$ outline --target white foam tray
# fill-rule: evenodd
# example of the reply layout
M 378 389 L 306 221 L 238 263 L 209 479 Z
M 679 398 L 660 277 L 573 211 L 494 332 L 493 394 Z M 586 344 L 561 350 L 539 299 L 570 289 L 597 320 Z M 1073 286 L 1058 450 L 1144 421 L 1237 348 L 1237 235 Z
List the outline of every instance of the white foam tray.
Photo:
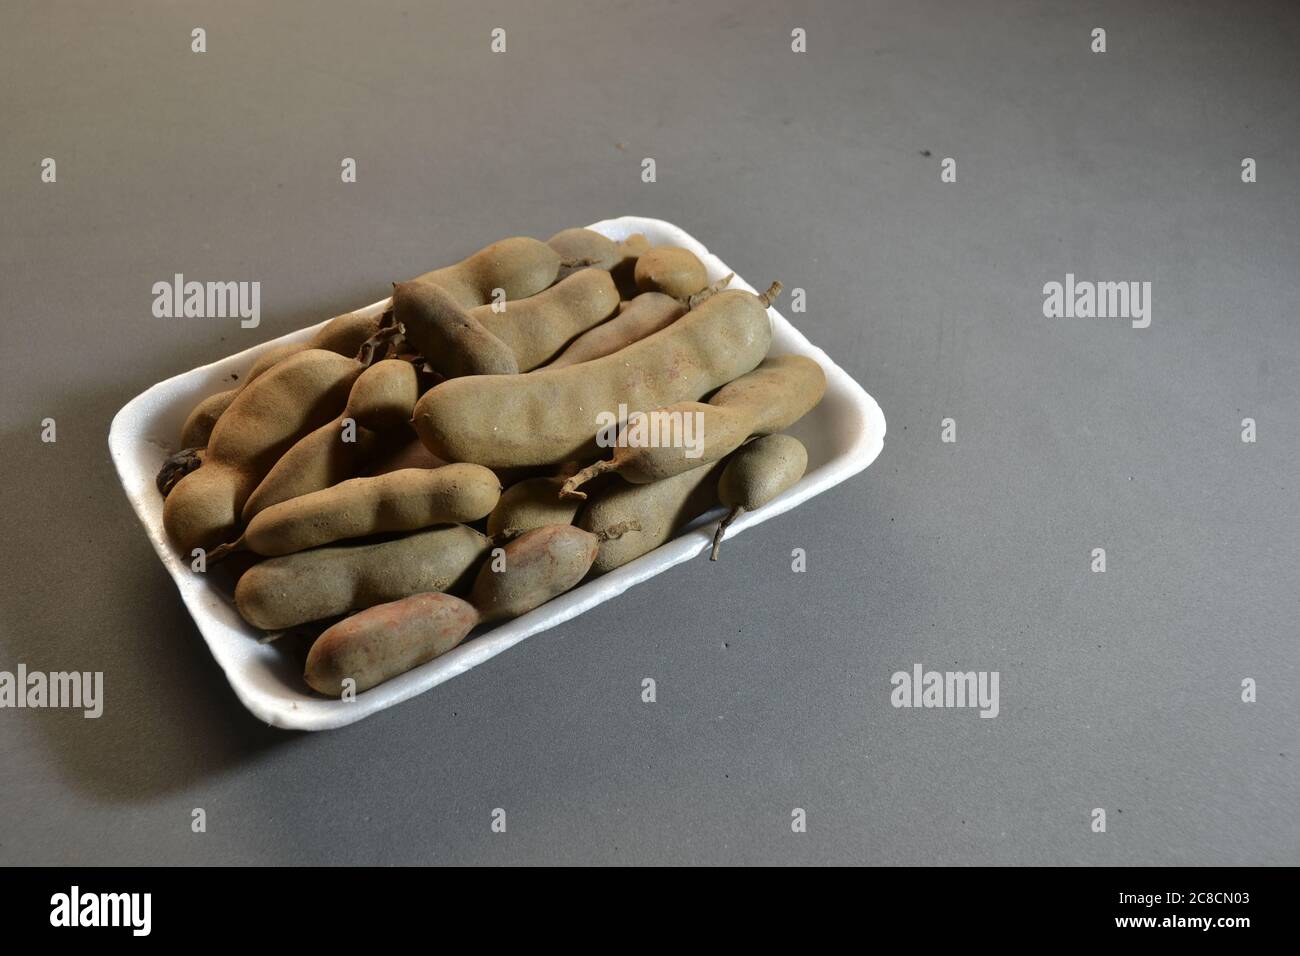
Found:
M 523 616 L 476 635 L 443 656 L 361 694 L 352 702 L 325 699 L 311 693 L 284 652 L 258 641 L 259 633 L 241 620 L 228 594 L 202 574 L 196 574 L 165 537 L 162 521 L 163 502 L 153 480 L 164 458 L 175 450 L 181 427 L 190 410 L 205 396 L 229 387 L 231 373 L 244 374 L 260 353 L 276 345 L 307 339 L 318 325 L 253 347 L 240 353 L 160 382 L 128 402 L 114 418 L 109 435 L 109 448 L 124 489 L 163 564 L 171 574 L 190 613 L 237 696 L 252 713 L 274 727 L 319 731 L 344 726 L 423 692 L 482 663 L 528 637 L 561 624 L 649 578 L 702 554 L 711 543 L 713 520 L 698 522 L 676 539 L 625 566 L 582 585 Z M 809 448 L 809 470 L 797 485 L 761 509 L 743 514 L 729 527 L 728 540 L 865 470 L 882 450 L 886 423 L 881 409 L 871 396 L 776 310 L 769 310 L 774 330 L 772 354 L 800 353 L 818 361 L 827 373 L 827 392 L 821 404 L 790 430 Z M 589 227 L 617 241 L 640 231 L 655 245 L 672 244 L 690 249 L 707 265 L 711 282 L 732 271 L 698 241 L 678 227 L 660 220 L 626 216 L 593 224 Z M 386 299 L 362 310 L 376 314 L 387 306 Z M 730 286 L 755 289 L 737 276 Z

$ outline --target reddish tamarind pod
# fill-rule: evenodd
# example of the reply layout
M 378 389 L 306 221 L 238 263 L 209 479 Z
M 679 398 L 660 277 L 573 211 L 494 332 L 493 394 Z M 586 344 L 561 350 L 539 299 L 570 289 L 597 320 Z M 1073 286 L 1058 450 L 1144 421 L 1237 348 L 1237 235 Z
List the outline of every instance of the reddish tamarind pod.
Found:
M 333 697 L 342 696 L 350 679 L 354 691 L 361 692 L 408 671 L 445 653 L 461 643 L 479 621 L 478 612 L 468 603 L 454 596 L 437 592 L 425 592 L 361 610 L 331 626 L 316 639 L 308 653 L 303 678 L 316 692 Z

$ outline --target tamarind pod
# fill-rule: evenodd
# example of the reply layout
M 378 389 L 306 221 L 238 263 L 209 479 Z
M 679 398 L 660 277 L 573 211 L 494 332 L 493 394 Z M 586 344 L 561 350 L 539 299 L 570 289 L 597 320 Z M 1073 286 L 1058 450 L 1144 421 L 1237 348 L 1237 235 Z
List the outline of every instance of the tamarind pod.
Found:
M 193 409 L 183 425 L 181 437 L 181 448 L 193 448 L 206 446 L 217 421 L 243 389 L 267 370 L 288 356 L 307 350 L 310 346 L 304 342 L 272 347 L 259 355 L 240 383 L 234 387 L 206 397 Z
M 347 539 L 386 533 L 413 531 L 439 524 L 471 522 L 487 516 L 497 503 L 501 490 L 495 474 L 481 465 L 453 464 L 436 469 L 406 469 L 381 476 L 356 478 L 273 505 L 259 512 L 249 523 L 240 540 L 243 547 L 267 557 L 289 554 Z
M 330 487 L 355 476 L 381 446 L 381 436 L 377 432 L 358 426 L 347 431 L 350 441 L 344 441 L 345 417 L 341 416 L 306 435 L 286 451 L 248 497 L 241 512 L 241 521 L 246 525 L 267 508 Z
M 509 348 L 520 371 L 528 371 L 554 358 L 571 340 L 614 315 L 620 300 L 610 273 L 597 269 L 584 268 L 566 277 L 548 289 L 533 296 L 503 304 L 500 311 L 489 305 L 469 310 L 469 316 Z
M 578 527 L 603 537 L 593 567 L 594 573 L 601 574 L 621 566 L 669 541 L 686 525 L 717 504 L 717 483 L 722 466 L 716 464 L 695 469 L 657 482 L 635 485 L 616 478 L 608 486 L 593 494 L 579 516 Z M 611 529 L 622 526 L 635 528 L 617 536 L 611 535 Z
M 741 513 L 762 507 L 793 486 L 801 479 L 807 469 L 807 451 L 801 442 L 789 435 L 773 434 L 756 439 L 740 448 L 727 462 L 718 481 L 718 498 L 728 512 L 720 521 L 715 534 L 710 559 L 716 561 L 727 528 Z
M 239 394 L 240 386 L 209 395 L 198 403 L 190 413 L 182 427 L 180 445 L 181 449 L 200 448 L 205 447 L 217 421 Z
M 431 281 L 413 280 L 394 284 L 393 315 L 409 342 L 435 371 L 447 378 L 493 374 L 517 374 L 519 366 L 510 347 L 490 332 L 461 306 L 452 293 Z
M 708 287 L 707 269 L 691 251 L 675 246 L 666 245 L 654 247 L 638 257 L 634 271 L 635 281 L 638 289 L 643 292 L 660 292 L 684 300 Z
M 469 634 L 478 621 L 478 613 L 469 603 L 451 595 L 435 592 L 419 594 L 359 611 L 326 629 L 314 642 L 306 659 L 304 679 L 315 691 L 336 698 L 343 694 L 346 679 L 354 682 L 353 690 L 361 692 L 423 664 L 454 648 Z
M 355 357 L 361 345 L 378 331 L 382 320 L 382 314 L 367 315 L 363 309 L 337 316 L 331 319 L 314 334 L 309 343 L 309 347 L 325 349 L 349 357 Z
M 574 475 L 562 488 L 561 495 L 582 495 L 577 489 L 596 475 L 611 471 L 634 483 L 653 482 L 719 460 L 736 449 L 751 435 L 765 435 L 787 428 L 819 403 L 826 389 L 825 373 L 818 363 L 804 355 L 769 356 L 754 370 L 724 386 L 705 404 L 694 402 L 674 403 L 628 424 L 611 459 L 599 461 Z
M 633 294 L 635 290 L 634 271 L 636 259 L 651 247 L 644 234 L 636 233 L 619 243 L 594 231 L 583 228 L 572 228 L 561 231 L 547 240 L 547 244 L 557 251 L 566 262 L 581 262 L 593 267 L 608 271 L 621 293 L 626 290 Z
M 362 366 L 354 360 L 323 350 L 307 350 L 282 360 L 243 389 L 214 427 L 201 467 L 178 481 L 164 501 L 163 524 L 171 540 L 186 553 L 197 547 L 208 549 L 234 537 L 243 503 L 285 450 L 302 436 L 336 414 Z
M 381 430 L 397 427 L 408 421 L 419 393 L 417 375 L 411 363 L 400 360 L 383 360 L 365 369 L 353 383 L 346 406 L 338 417 L 303 437 L 284 453 L 247 498 L 241 512 L 242 521 L 247 524 L 262 510 L 280 502 L 326 488 L 357 475 L 364 463 L 382 448 Z
M 313 689 L 330 696 L 340 696 L 351 679 L 355 691 L 363 691 L 433 659 L 457 646 L 480 621 L 493 621 L 522 615 L 573 587 L 585 576 L 598 548 L 598 537 L 570 526 L 536 528 L 504 546 L 500 571 L 491 559 L 483 564 L 472 587 L 472 604 L 443 593 L 421 593 L 362 610 L 328 628 L 315 642 L 308 655 L 303 677 Z
M 642 293 L 629 302 L 622 302 L 616 316 L 579 335 L 557 356 L 542 368 L 551 369 L 561 368 L 609 355 L 666 327 L 683 315 L 688 310 L 682 302 L 661 293 Z
M 582 501 L 576 498 L 561 498 L 558 493 L 566 478 L 555 476 L 542 476 L 523 480 L 511 485 L 502 493 L 496 506 L 488 516 L 487 532 L 494 540 L 509 539 L 536 528 L 552 525 L 572 524 Z
M 264 560 L 246 571 L 235 586 L 235 601 L 240 614 L 250 625 L 267 630 L 281 630 L 430 591 L 450 592 L 466 588 L 488 548 L 488 539 L 470 528 L 452 523 L 379 543 L 333 545 Z
M 545 241 L 564 261 L 581 262 L 588 266 L 607 271 L 624 259 L 620 243 L 592 230 L 578 227 L 562 230 Z
M 243 388 L 271 367 L 290 355 L 312 348 L 326 349 L 348 357 L 355 356 L 361 344 L 378 330 L 380 317 L 353 312 L 336 317 L 327 322 L 308 342 L 276 346 L 261 353 L 237 386 L 206 397 L 193 409 L 183 426 L 180 447 L 186 449 L 206 446 L 216 422 Z
M 561 255 L 546 243 L 527 237 L 511 237 L 491 244 L 456 264 L 421 274 L 415 280 L 431 283 L 444 289 L 463 310 L 491 303 L 496 289 L 502 289 L 507 300 L 527 297 L 546 289 L 554 282 L 563 263 Z
M 414 424 L 421 439 L 436 456 L 448 461 L 469 461 L 493 467 L 554 464 L 594 457 L 596 433 L 605 425 L 604 416 L 617 415 L 622 405 L 629 410 L 655 409 L 682 400 L 695 400 L 758 366 L 771 342 L 771 325 L 765 307 L 781 287 L 776 283 L 762 298 L 740 290 L 721 292 L 664 329 L 603 358 L 563 368 L 545 369 L 526 375 L 490 375 L 446 380 L 425 393 L 415 407 Z
M 648 252 L 651 246 L 646 236 L 640 233 L 630 235 L 621 245 L 622 259 L 609 270 L 622 299 L 633 299 L 639 292 L 635 279 L 635 268 L 638 258 Z
M 553 525 L 530 530 L 503 547 L 502 566 L 498 571 L 496 558 L 489 559 L 480 569 L 470 593 L 469 601 L 478 611 L 484 622 L 516 617 L 537 607 L 578 584 L 587 573 L 596 557 L 600 542 L 595 535 L 570 525 Z

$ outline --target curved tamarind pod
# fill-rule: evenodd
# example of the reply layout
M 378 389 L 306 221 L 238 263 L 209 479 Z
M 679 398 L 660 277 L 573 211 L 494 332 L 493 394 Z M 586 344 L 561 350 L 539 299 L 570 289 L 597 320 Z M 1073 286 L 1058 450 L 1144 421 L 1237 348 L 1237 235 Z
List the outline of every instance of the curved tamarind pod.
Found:
M 514 375 L 520 370 L 510 347 L 490 332 L 455 300 L 454 295 L 435 283 L 421 280 L 394 284 L 393 315 L 409 342 L 435 371 L 449 379 L 467 376 L 494 374 Z
M 566 277 L 548 289 L 533 296 L 504 304 L 498 312 L 495 306 L 484 306 L 469 310 L 468 315 L 509 348 L 520 371 L 531 370 L 550 360 L 575 337 L 597 326 L 615 314 L 620 302 L 615 284 L 609 273 L 598 269 L 584 268 Z
M 247 524 L 261 511 L 280 502 L 329 487 L 356 475 L 363 464 L 382 448 L 381 433 L 406 424 L 419 394 L 417 373 L 409 362 L 394 359 L 381 361 L 364 370 L 353 383 L 346 406 L 338 417 L 302 437 L 272 467 L 243 505 L 241 519 Z
M 555 476 L 541 476 L 517 482 L 506 488 L 488 518 L 487 533 L 495 540 L 508 540 L 533 529 L 550 525 L 572 524 L 582 501 L 575 498 L 561 498 L 558 493 L 566 478 Z
M 324 350 L 308 350 L 282 360 L 244 389 L 218 421 L 207 446 L 202 466 L 178 481 L 164 501 L 163 523 L 170 539 L 186 553 L 197 547 L 209 549 L 234 536 L 243 504 L 275 462 L 299 438 L 335 414 L 362 368 L 356 361 Z
M 535 608 L 578 584 L 589 570 L 600 546 L 598 536 L 569 525 L 552 525 L 531 530 L 503 546 L 503 567 L 498 571 L 493 560 L 485 562 L 478 574 L 468 598 L 485 622 L 515 617 Z
M 666 327 L 686 313 L 687 307 L 678 300 L 661 293 L 643 293 L 628 302 L 622 302 L 617 315 L 578 336 L 557 357 L 542 368 L 547 369 L 561 368 L 609 355 Z
M 333 545 L 264 560 L 244 572 L 235 588 L 235 601 L 240 614 L 250 625 L 266 630 L 279 630 L 432 591 L 451 592 L 468 586 L 489 545 L 488 539 L 465 525 L 443 525 L 391 540 L 370 544 Z
M 355 357 L 361 345 L 377 332 L 382 321 L 382 314 L 367 315 L 364 310 L 357 310 L 334 317 L 317 331 L 309 341 L 309 347 L 320 348 L 350 357 Z
M 531 296 L 549 287 L 555 280 L 564 261 L 560 253 L 547 244 L 529 237 L 511 237 L 491 244 L 456 264 L 421 274 L 415 281 L 427 282 L 442 287 L 463 310 L 491 303 L 496 289 L 503 290 L 508 300 Z
M 707 270 L 701 261 L 690 251 L 676 246 L 666 245 L 652 248 L 637 259 L 634 273 L 637 288 L 643 292 L 657 291 L 681 299 L 686 299 L 704 290 L 708 285 Z
M 422 529 L 438 524 L 473 522 L 490 514 L 502 491 L 495 474 L 481 465 L 455 464 L 436 469 L 407 469 L 376 477 L 353 478 L 327 488 L 283 501 L 257 513 L 238 540 L 211 553 L 209 561 L 216 561 L 235 550 L 248 550 L 269 557 L 285 555 L 352 538 Z
M 719 522 L 714 538 L 710 559 L 716 561 L 727 527 L 743 512 L 760 508 L 797 483 L 805 473 L 807 466 L 807 451 L 801 442 L 789 435 L 773 434 L 755 440 L 745 445 L 730 458 L 724 468 L 718 482 L 719 500 L 729 511 Z
M 398 283 L 394 288 L 394 316 L 408 339 L 434 370 L 446 378 L 491 374 L 513 374 L 534 368 L 552 358 L 568 341 L 614 314 L 620 299 L 608 272 L 583 268 L 532 297 L 465 310 L 443 289 L 427 283 Z
M 637 233 L 620 242 L 608 238 L 592 230 L 583 228 L 573 228 L 560 231 L 546 242 L 568 262 L 581 263 L 608 271 L 621 295 L 632 296 L 636 294 L 634 271 L 637 258 L 650 249 L 650 244 L 643 234 Z
M 586 575 L 599 545 L 600 537 L 567 525 L 535 529 L 505 545 L 500 554 L 483 563 L 472 588 L 471 603 L 444 593 L 420 593 L 361 610 L 326 630 L 313 644 L 307 658 L 303 677 L 314 690 L 330 696 L 341 696 L 350 679 L 353 691 L 365 690 L 435 658 L 459 645 L 478 623 L 520 616 L 573 587 Z M 619 535 L 628 529 L 616 528 L 612 532 Z
M 454 596 L 437 592 L 414 595 L 359 611 L 328 628 L 313 643 L 306 660 L 304 678 L 308 685 L 321 694 L 336 697 L 342 696 L 347 679 L 354 682 L 353 690 L 361 692 L 438 657 L 461 643 L 479 621 L 479 614 L 472 605 Z
M 413 422 L 425 446 L 443 460 L 476 462 L 493 468 L 553 464 L 591 457 L 606 416 L 617 415 L 621 406 L 632 410 L 653 409 L 682 400 L 695 400 L 756 367 L 767 353 L 772 333 L 766 308 L 781 287 L 777 282 L 761 297 L 737 289 L 719 293 L 668 327 L 603 358 L 564 368 L 541 370 L 529 375 L 497 375 L 450 379 L 427 391 L 416 405 Z
M 597 462 L 574 475 L 562 486 L 561 495 L 584 497 L 577 489 L 600 473 L 615 472 L 633 484 L 657 481 L 717 461 L 734 451 L 750 436 L 771 434 L 787 428 L 819 403 L 826 389 L 825 373 L 817 362 L 800 354 L 766 358 L 756 369 L 724 386 L 706 403 L 680 402 L 630 420 L 619 442 L 611 459 Z
M 348 357 L 355 356 L 361 344 L 371 337 L 379 328 L 380 316 L 367 316 L 357 311 L 332 318 L 306 342 L 281 345 L 261 353 L 238 386 L 206 397 L 192 410 L 182 428 L 181 448 L 188 449 L 205 446 L 217 421 L 241 391 L 268 369 L 289 356 L 313 348 L 325 349 Z
M 578 526 L 601 537 L 601 544 L 592 569 L 598 575 L 622 566 L 667 542 L 693 520 L 717 504 L 717 482 L 723 465 L 718 464 L 704 466 L 657 482 L 636 485 L 617 479 L 593 495 L 579 516 Z M 621 534 L 613 533 L 620 528 L 630 529 Z

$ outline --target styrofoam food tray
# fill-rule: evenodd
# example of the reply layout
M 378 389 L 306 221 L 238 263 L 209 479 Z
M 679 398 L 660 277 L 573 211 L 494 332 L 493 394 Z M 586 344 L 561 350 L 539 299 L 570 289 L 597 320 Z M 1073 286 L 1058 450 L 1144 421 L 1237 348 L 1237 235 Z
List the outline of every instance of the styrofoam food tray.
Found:
M 560 624 L 640 582 L 701 554 L 710 545 L 714 522 L 699 522 L 679 537 L 623 567 L 587 582 L 525 615 L 475 635 L 445 655 L 363 693 L 350 702 L 325 699 L 311 693 L 283 652 L 258 641 L 260 634 L 241 619 L 228 595 L 202 574 L 196 574 L 165 537 L 162 521 L 163 501 L 153 482 L 163 459 L 175 450 L 182 424 L 192 408 L 205 396 L 229 387 L 232 372 L 242 376 L 262 352 L 274 346 L 307 339 L 319 326 L 295 332 L 158 383 L 128 402 L 112 420 L 109 448 L 126 494 L 214 656 L 240 700 L 254 715 L 276 727 L 305 730 L 339 728 L 425 691 L 485 661 L 530 636 Z M 827 391 L 822 403 L 790 430 L 809 448 L 809 470 L 797 485 L 763 508 L 741 515 L 729 528 L 728 539 L 836 485 L 869 466 L 882 450 L 886 424 L 880 407 L 865 390 L 774 309 L 769 309 L 774 331 L 772 354 L 800 353 L 819 361 L 827 375 Z M 711 282 L 732 271 L 683 229 L 660 220 L 626 216 L 593 224 L 590 228 L 618 241 L 643 232 L 653 245 L 672 244 L 690 249 L 706 264 Z M 376 315 L 388 306 L 386 299 L 362 310 Z M 755 290 L 737 275 L 730 287 Z

